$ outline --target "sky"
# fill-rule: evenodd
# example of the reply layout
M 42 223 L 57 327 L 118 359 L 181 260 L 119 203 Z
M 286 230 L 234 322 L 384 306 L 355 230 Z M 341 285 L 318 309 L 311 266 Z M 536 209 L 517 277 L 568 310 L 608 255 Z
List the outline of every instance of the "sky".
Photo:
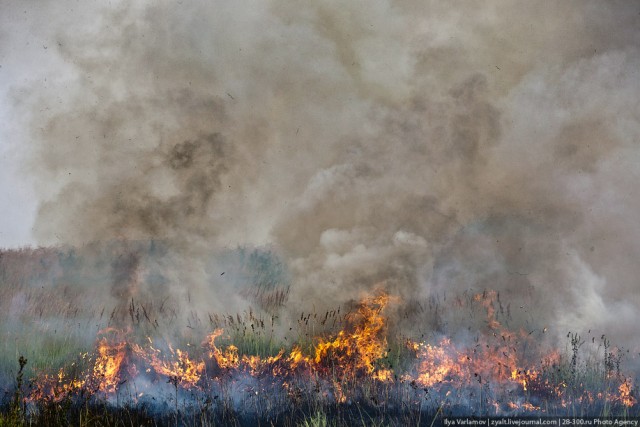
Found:
M 0 203 L 0 246 L 81 244 L 112 239 L 160 239 L 195 263 L 213 248 L 271 244 L 280 251 L 296 278 L 291 299 L 354 298 L 380 284 L 408 298 L 439 292 L 491 287 L 515 295 L 529 295 L 540 304 L 537 310 L 562 328 L 591 324 L 617 328 L 619 338 L 640 341 L 636 329 L 640 267 L 639 187 L 640 5 L 636 2 L 548 1 L 428 2 L 422 1 L 218 1 L 88 2 L 60 1 L 4 1 L 0 7 Z M 182 282 L 196 284 L 200 278 L 192 264 Z

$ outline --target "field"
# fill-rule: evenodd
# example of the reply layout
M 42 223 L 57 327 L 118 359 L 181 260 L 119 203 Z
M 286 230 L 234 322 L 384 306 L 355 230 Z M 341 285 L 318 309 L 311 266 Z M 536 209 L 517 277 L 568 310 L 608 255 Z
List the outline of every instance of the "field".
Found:
M 633 375 L 625 371 L 625 363 L 631 355 L 602 336 L 568 332 L 564 341 L 550 338 L 554 331 L 534 327 L 534 322 L 521 322 L 512 313 L 512 303 L 491 289 L 470 290 L 459 295 L 437 295 L 409 303 L 379 287 L 369 296 L 320 311 L 297 311 L 288 300 L 289 288 L 287 269 L 270 249 L 239 249 L 216 254 L 212 264 L 225 265 L 226 280 L 251 304 L 242 312 L 196 311 L 195 296 L 172 294 L 163 270 L 168 255 L 158 243 L 114 243 L 77 249 L 59 248 L 3 251 L 1 260 L 2 345 L 0 349 L 1 425 L 279 425 L 286 426 L 381 425 L 438 425 L 443 417 L 461 415 L 612 416 L 631 417 L 640 415 Z M 148 289 L 165 289 L 154 294 Z
M 640 226 L 640 1 L 456 1 L 392 0 L 339 1 L 5 0 L 0 2 L 0 319 L 0 426 L 442 426 L 453 417 L 561 418 L 608 417 L 640 423 Z

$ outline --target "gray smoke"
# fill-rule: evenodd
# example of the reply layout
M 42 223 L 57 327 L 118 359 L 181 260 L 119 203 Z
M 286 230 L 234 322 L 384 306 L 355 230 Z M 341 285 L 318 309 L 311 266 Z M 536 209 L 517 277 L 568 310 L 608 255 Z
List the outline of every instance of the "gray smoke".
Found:
M 99 7 L 59 0 L 35 4 L 4 4 L 7 20 L 27 9 L 23 35 L 44 41 L 55 61 L 32 79 L 14 88 L 15 108 L 28 118 L 29 176 L 38 186 L 40 205 L 34 232 L 43 244 L 82 243 L 116 238 L 165 241 L 188 265 L 175 277 L 175 284 L 202 296 L 200 304 L 230 307 L 231 292 L 220 295 L 202 285 L 208 252 L 224 246 L 273 244 L 283 253 L 293 276 L 290 300 L 308 305 L 337 304 L 382 287 L 407 299 L 474 289 L 495 289 L 505 295 L 534 302 L 513 315 L 554 328 L 558 335 L 590 327 L 611 334 L 625 345 L 638 345 L 640 227 L 636 224 L 640 205 L 638 189 L 640 69 L 640 6 L 634 2 L 520 2 L 328 1 L 299 3 L 290 1 L 113 3 Z M 3 49 L 17 40 L 4 34 Z

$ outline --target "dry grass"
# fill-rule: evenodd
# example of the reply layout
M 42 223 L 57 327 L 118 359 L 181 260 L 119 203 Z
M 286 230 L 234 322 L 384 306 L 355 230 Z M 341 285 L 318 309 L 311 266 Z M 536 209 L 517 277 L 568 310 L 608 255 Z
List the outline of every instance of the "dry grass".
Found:
M 430 425 L 435 415 L 476 414 L 495 414 L 495 403 L 505 398 L 504 393 L 486 380 L 460 388 L 446 382 L 426 388 L 410 378 L 416 367 L 416 352 L 407 345 L 408 340 L 435 342 L 436 338 L 463 330 L 468 337 L 488 335 L 487 343 L 499 342 L 505 338 L 488 332 L 486 304 L 472 292 L 451 296 L 438 296 L 388 308 L 396 321 L 389 324 L 388 345 L 384 357 L 376 361 L 376 369 L 391 369 L 392 379 L 383 382 L 366 375 L 349 375 L 329 362 L 322 368 L 279 379 L 250 377 L 239 372 L 214 370 L 210 365 L 197 390 L 182 389 L 178 380 L 155 377 L 158 396 L 140 399 L 135 380 L 122 385 L 114 399 L 86 390 L 78 390 L 58 401 L 43 400 L 24 407 L 30 381 L 43 373 L 82 371 L 81 364 L 93 356 L 98 331 L 111 327 L 126 331 L 131 344 L 144 345 L 150 336 L 158 348 L 188 348 L 192 358 L 206 360 L 205 350 L 199 345 L 206 334 L 219 327 L 226 331 L 217 344 L 223 349 L 235 344 L 239 355 L 253 355 L 266 358 L 298 346 L 307 357 L 312 357 L 319 337 L 334 338 L 339 330 L 349 328 L 349 317 L 357 305 L 337 307 L 319 312 L 302 312 L 293 316 L 280 316 L 287 307 L 289 284 L 277 284 L 283 276 L 281 265 L 269 273 L 270 256 L 246 255 L 252 262 L 240 262 L 241 277 L 254 278 L 256 282 L 239 290 L 254 306 L 239 314 L 190 311 L 188 302 L 165 296 L 144 295 L 127 299 L 125 303 L 105 299 L 102 286 L 108 286 L 110 263 L 104 252 L 93 248 L 86 253 L 44 249 L 1 252 L 0 263 L 0 323 L 7 326 L 0 333 L 0 391 L 3 395 L 0 426 L 25 424 L 46 425 L 305 425 Z M 528 391 L 519 390 L 519 399 L 542 409 L 530 410 L 525 406 L 511 412 L 519 414 L 640 416 L 638 405 L 626 406 L 607 397 L 624 381 L 622 356 L 605 337 L 585 343 L 577 334 L 570 334 L 561 356 L 551 362 L 539 360 L 533 362 L 540 372 L 536 378 L 529 378 Z M 491 304 L 495 312 L 493 321 L 518 328 L 508 303 L 501 302 L 499 294 Z M 30 361 L 24 367 L 16 363 L 21 355 Z M 405 330 L 415 331 L 407 337 L 397 332 Z M 557 392 L 559 386 L 564 391 L 560 399 Z M 117 248 L 105 252 L 117 255 Z

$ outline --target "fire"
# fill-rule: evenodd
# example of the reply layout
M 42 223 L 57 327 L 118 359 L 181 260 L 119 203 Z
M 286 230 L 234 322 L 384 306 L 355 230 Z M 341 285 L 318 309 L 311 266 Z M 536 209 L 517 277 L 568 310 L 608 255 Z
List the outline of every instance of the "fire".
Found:
M 223 349 L 219 348 L 215 341 L 225 333 L 222 329 L 217 329 L 208 336 L 202 344 L 208 349 L 208 356 L 221 370 L 236 370 L 245 371 L 254 375 L 267 369 L 292 372 L 301 366 L 319 372 L 338 372 L 342 375 L 361 373 L 385 381 L 391 377 L 391 371 L 376 367 L 375 362 L 385 356 L 387 343 L 384 333 L 385 320 L 381 313 L 391 298 L 385 294 L 360 304 L 357 311 L 347 317 L 347 327 L 330 339 L 318 338 L 313 357 L 304 355 L 299 346 L 293 346 L 286 358 L 284 348 L 277 355 L 264 358 L 257 356 L 239 355 L 237 346 L 230 345 Z
M 477 302 L 480 302 L 487 312 L 487 324 L 489 328 L 494 329 L 499 329 L 501 325 L 496 319 L 495 312 L 494 302 L 497 298 L 497 292 L 492 290 L 484 293 L 475 295 L 473 299 Z
M 179 349 L 175 350 L 169 345 L 169 350 L 171 354 L 171 362 L 163 359 L 161 351 L 150 346 L 147 352 L 137 345 L 134 348 L 135 353 L 149 364 L 157 374 L 167 377 L 175 386 L 179 385 L 184 388 L 191 388 L 196 386 L 205 369 L 204 362 L 192 360 L 187 353 Z
M 257 380 L 249 387 L 255 396 L 265 387 L 275 387 L 295 401 L 303 390 L 313 387 L 324 398 L 342 404 L 363 396 L 358 390 L 359 384 L 367 384 L 369 390 L 409 387 L 416 392 L 432 393 L 447 402 L 465 401 L 480 393 L 487 404 L 497 414 L 505 411 L 530 413 L 547 411 L 539 405 L 540 399 L 554 399 L 562 408 L 607 399 L 629 408 L 637 404 L 632 381 L 608 373 L 607 381 L 615 387 L 609 390 L 579 391 L 583 384 L 571 384 L 564 378 L 556 379 L 550 374 L 558 371 L 563 362 L 560 353 L 553 351 L 524 354 L 523 348 L 538 348 L 530 333 L 510 331 L 498 321 L 496 308 L 497 292 L 484 292 L 471 299 L 486 311 L 486 331 L 480 332 L 466 344 L 444 337 L 435 342 L 416 341 L 404 338 L 404 351 L 413 356 L 409 367 L 399 371 L 385 361 L 389 352 L 385 309 L 392 299 L 386 293 L 366 299 L 343 318 L 343 328 L 333 334 L 315 337 L 310 345 L 292 344 L 289 350 L 283 348 L 267 356 L 241 354 L 236 344 L 220 345 L 216 343 L 226 331 L 217 328 L 204 339 L 199 347 L 190 346 L 189 352 L 168 343 L 158 350 L 150 337 L 145 345 L 136 344 L 130 331 L 104 330 L 97 341 L 94 355 L 84 359 L 93 360 L 86 369 L 72 375 L 61 369 L 57 375 L 41 375 L 29 397 L 31 402 L 46 400 L 57 401 L 86 391 L 108 396 L 116 394 L 123 383 L 143 375 L 152 384 L 157 382 L 173 384 L 177 397 L 178 389 L 206 393 L 210 386 L 239 378 L 251 378 Z M 136 390 L 136 396 L 144 396 L 149 391 Z
M 238 348 L 233 345 L 228 346 L 225 351 L 220 350 L 215 344 L 215 340 L 224 333 L 223 329 L 217 329 L 206 338 L 205 343 L 209 348 L 209 358 L 215 360 L 221 369 L 225 369 L 236 368 L 239 364 Z
M 302 351 L 298 346 L 294 346 L 291 351 L 289 355 L 288 359 L 292 367 L 294 368 L 302 364 L 306 364 L 310 363 L 310 362 L 309 358 L 303 355 Z
M 353 372 L 361 370 L 368 374 L 372 374 L 376 369 L 374 362 L 386 356 L 387 340 L 383 334 L 385 326 L 385 320 L 381 313 L 389 301 L 389 296 L 385 294 L 360 305 L 357 313 L 347 319 L 351 330 L 341 330 L 334 339 L 328 340 L 320 339 L 316 347 L 314 361 L 317 367 L 336 367 L 345 372 Z
M 489 380 L 507 385 L 519 385 L 526 392 L 528 381 L 537 378 L 537 371 L 533 368 L 524 368 L 524 362 L 519 359 L 517 352 L 519 341 L 525 341 L 529 339 L 525 333 L 516 334 L 505 329 L 496 318 L 496 311 L 494 305 L 497 298 L 497 292 L 489 291 L 474 296 L 473 301 L 480 303 L 485 310 L 487 317 L 486 323 L 491 333 L 477 337 L 474 346 L 470 347 L 465 346 L 461 347 L 453 344 L 449 338 L 444 338 L 436 345 L 424 343 L 411 342 L 407 345 L 414 350 L 419 361 L 416 380 L 418 384 L 428 387 L 443 383 L 459 386 L 476 382 L 480 383 Z
M 60 402 L 68 396 L 83 390 L 86 384 L 85 380 L 68 376 L 61 368 L 57 375 L 49 375 L 45 374 L 40 377 L 29 396 L 28 401 L 33 402 L 43 401 Z
M 96 378 L 98 382 L 98 390 L 107 393 L 114 393 L 119 385 L 122 365 L 125 358 L 125 352 L 126 342 L 124 341 L 113 344 L 109 343 L 106 338 L 102 338 L 99 342 L 97 348 L 97 356 L 93 370 L 93 378 Z
M 115 393 L 122 382 L 123 370 L 135 375 L 135 365 L 126 366 L 125 360 L 126 356 L 127 343 L 124 338 L 125 332 L 109 328 L 99 332 L 102 337 L 97 341 L 94 361 L 92 366 L 84 373 L 73 375 L 68 374 L 61 368 L 56 376 L 43 374 L 35 382 L 35 386 L 29 397 L 30 401 L 48 400 L 58 402 L 73 394 L 85 391 L 92 393 L 100 392 L 107 395 Z M 80 356 L 83 361 L 88 360 L 88 354 L 84 353 Z
M 618 400 L 623 404 L 628 407 L 634 406 L 638 401 L 633 397 L 631 393 L 632 391 L 630 382 L 625 380 L 618 388 L 619 393 Z
M 443 339 L 439 345 L 434 346 L 423 343 L 415 343 L 412 347 L 417 348 L 419 364 L 418 367 L 418 374 L 416 382 L 422 386 L 431 387 L 437 384 L 452 380 L 454 378 L 460 378 L 463 376 L 462 367 L 465 361 L 455 356 L 456 351 L 452 348 L 449 339 Z M 457 360 L 461 360 L 463 364 L 459 364 Z M 452 356 L 451 352 L 455 353 Z

